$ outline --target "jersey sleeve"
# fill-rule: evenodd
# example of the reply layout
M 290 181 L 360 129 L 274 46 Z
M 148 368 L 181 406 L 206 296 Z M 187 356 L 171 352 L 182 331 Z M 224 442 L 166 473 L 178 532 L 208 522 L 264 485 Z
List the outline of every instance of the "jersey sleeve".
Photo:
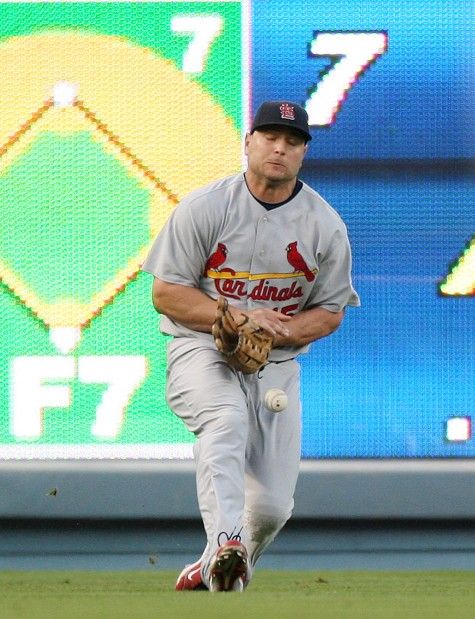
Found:
M 206 236 L 206 220 L 199 221 L 199 209 L 192 209 L 189 202 L 185 201 L 177 206 L 156 238 L 142 266 L 142 270 L 149 273 L 166 282 L 188 286 L 198 287 L 201 274 L 202 274 L 206 258 L 205 240 Z
M 341 221 L 334 233 L 324 254 L 316 257 L 319 265 L 319 271 L 311 294 L 307 302 L 307 307 L 319 306 L 333 312 L 339 312 L 347 306 L 360 306 L 359 296 L 353 288 L 351 275 L 352 261 L 351 249 L 345 225 Z

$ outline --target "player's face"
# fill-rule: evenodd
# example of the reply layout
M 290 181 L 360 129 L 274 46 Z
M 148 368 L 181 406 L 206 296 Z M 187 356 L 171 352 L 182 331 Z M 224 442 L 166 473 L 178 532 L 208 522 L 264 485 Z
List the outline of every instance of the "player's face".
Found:
M 246 136 L 246 154 L 248 158 L 248 171 L 253 174 L 270 182 L 279 183 L 293 181 L 299 172 L 307 147 L 303 138 L 296 132 L 291 129 L 269 127 L 257 130 Z

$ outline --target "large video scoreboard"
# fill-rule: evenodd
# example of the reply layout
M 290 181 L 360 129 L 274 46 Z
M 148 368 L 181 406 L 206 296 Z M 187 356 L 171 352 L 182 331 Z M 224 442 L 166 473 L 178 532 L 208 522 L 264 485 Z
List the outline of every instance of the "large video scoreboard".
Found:
M 473 50 L 470 3 L 455 1 L 332 2 L 251 0 L 195 2 L 0 2 L 0 210 L 0 459 L 189 458 L 193 439 L 164 401 L 166 337 L 159 333 L 159 318 L 151 306 L 151 278 L 139 269 L 153 239 L 179 200 L 193 188 L 243 169 L 243 138 L 252 112 L 263 99 L 288 98 L 307 107 L 313 136 L 302 177 L 337 209 L 347 222 L 353 247 L 355 285 L 362 298 L 362 308 L 349 309 L 342 328 L 302 357 L 303 457 L 474 457 L 475 445 L 471 428 L 475 398 L 474 328 L 475 248 L 473 149 Z

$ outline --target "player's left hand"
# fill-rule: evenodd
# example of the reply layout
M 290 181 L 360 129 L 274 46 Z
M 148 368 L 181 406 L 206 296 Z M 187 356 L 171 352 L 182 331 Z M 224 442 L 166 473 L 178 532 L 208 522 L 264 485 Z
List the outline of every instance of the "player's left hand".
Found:
M 230 366 L 246 375 L 256 372 L 266 364 L 273 344 L 273 336 L 246 314 L 240 313 L 237 320 L 229 308 L 228 300 L 220 296 L 217 300 L 216 316 L 212 328 L 212 333 L 216 347 L 223 355 Z

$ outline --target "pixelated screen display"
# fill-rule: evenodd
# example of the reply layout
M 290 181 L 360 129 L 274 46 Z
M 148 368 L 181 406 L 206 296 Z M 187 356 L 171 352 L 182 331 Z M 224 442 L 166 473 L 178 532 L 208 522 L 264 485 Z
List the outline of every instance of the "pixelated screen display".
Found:
M 151 277 L 139 270 L 150 244 L 179 200 L 193 188 L 242 169 L 242 138 L 251 112 L 263 99 L 286 98 L 300 102 L 308 110 L 313 138 L 301 176 L 341 213 L 349 228 L 354 257 L 354 282 L 363 307 L 349 310 L 341 329 L 302 356 L 303 458 L 405 458 L 475 456 L 472 426 L 475 399 L 474 328 L 475 260 L 473 137 L 471 16 L 468 3 L 413 0 L 394 2 L 254 2 L 0 2 L 0 209 L 0 322 L 0 459 L 190 458 L 193 438 L 165 404 L 166 342 L 151 304 Z

